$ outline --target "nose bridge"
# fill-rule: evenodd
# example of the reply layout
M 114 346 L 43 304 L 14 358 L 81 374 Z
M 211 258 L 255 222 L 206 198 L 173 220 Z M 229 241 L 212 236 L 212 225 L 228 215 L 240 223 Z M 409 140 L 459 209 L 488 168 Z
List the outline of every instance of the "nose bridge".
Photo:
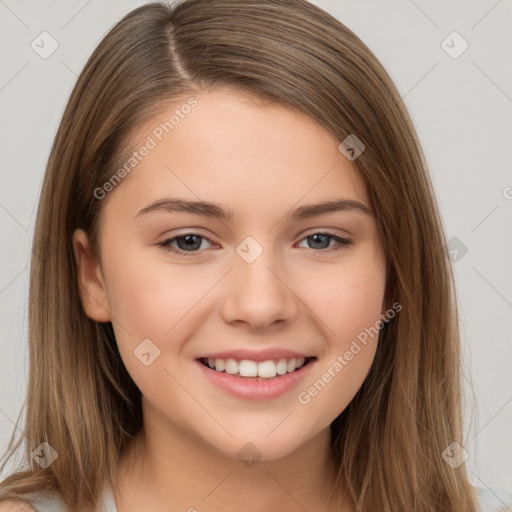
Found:
M 236 251 L 233 270 L 230 274 L 230 285 L 223 304 L 223 314 L 226 322 L 243 321 L 255 327 L 261 328 L 280 320 L 290 320 L 297 312 L 296 297 L 285 284 L 287 280 L 279 255 L 268 244 L 258 243 L 254 237 L 248 237 L 237 246 Z

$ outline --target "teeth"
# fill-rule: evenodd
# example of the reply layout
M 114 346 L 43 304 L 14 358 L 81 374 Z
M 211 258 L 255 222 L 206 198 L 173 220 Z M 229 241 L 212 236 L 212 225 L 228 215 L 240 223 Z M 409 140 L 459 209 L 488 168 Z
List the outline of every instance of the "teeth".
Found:
M 238 373 L 238 368 L 239 366 L 237 361 L 233 359 L 227 359 L 225 362 L 225 369 L 226 373 L 230 374 L 234 374 Z
M 259 366 L 256 362 L 248 360 L 242 360 L 238 365 L 238 371 L 241 376 L 251 377 L 262 376 L 258 373 L 260 373 Z
M 266 361 L 258 363 L 258 376 L 265 378 L 271 378 L 275 377 L 277 372 L 276 365 L 273 360 L 268 360 L 270 361 Z M 240 366 L 240 375 L 245 376 L 242 372 Z
M 299 358 L 282 358 L 275 361 L 269 360 L 261 362 L 257 362 L 245 359 L 240 361 L 230 358 L 225 360 L 209 358 L 203 360 L 209 367 L 219 372 L 225 372 L 232 375 L 237 374 L 243 377 L 251 377 L 272 378 L 278 375 L 283 375 L 290 373 L 303 366 L 305 362 L 305 357 Z
M 279 359 L 276 365 L 276 370 L 277 374 L 282 375 L 286 374 L 287 372 L 287 360 L 283 358 L 284 359 Z

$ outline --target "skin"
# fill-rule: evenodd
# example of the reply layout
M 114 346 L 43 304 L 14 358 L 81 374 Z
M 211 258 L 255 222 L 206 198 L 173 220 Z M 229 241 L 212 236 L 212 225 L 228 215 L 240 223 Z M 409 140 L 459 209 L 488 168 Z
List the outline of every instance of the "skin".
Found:
M 342 198 L 357 201 L 371 208 L 368 193 L 353 164 L 338 149 L 338 142 L 315 121 L 301 113 L 227 88 L 194 94 L 198 104 L 104 200 L 99 237 L 100 257 L 91 252 L 86 233 L 79 229 L 72 236 L 85 314 L 97 322 L 112 321 L 122 360 L 143 395 L 144 428 L 123 455 L 119 468 L 119 484 L 114 490 L 118 512 L 180 510 L 199 511 L 340 510 L 328 502 L 336 475 L 330 463 L 330 423 L 345 409 L 365 379 L 375 355 L 378 337 L 370 337 L 361 350 L 308 404 L 300 404 L 296 395 L 311 386 L 350 346 L 360 332 L 374 324 L 385 310 L 385 257 L 374 216 L 352 210 L 332 212 L 292 222 L 284 216 L 301 205 Z M 318 357 L 306 380 L 287 393 L 271 400 L 251 401 L 232 397 L 208 383 L 193 361 L 205 353 L 244 347 L 258 350 L 279 347 L 302 351 Z M 188 213 L 159 211 L 137 216 L 137 212 L 159 199 L 172 196 L 194 201 L 212 201 L 235 213 L 231 222 Z M 189 231 L 206 238 L 191 257 L 165 251 L 158 243 Z M 148 337 L 160 349 L 160 355 L 147 367 L 133 354 L 138 345 Z M 264 249 L 252 264 L 240 257 L 235 248 L 249 235 Z M 258 448 L 262 458 L 250 467 L 241 462 L 236 453 L 249 441 Z M 353 243 L 342 247 L 332 238 L 316 244 L 307 236 L 326 229 Z M 138 131 L 139 142 L 169 115 L 155 117 Z M 346 499 L 342 511 L 353 511 L 353 504 Z

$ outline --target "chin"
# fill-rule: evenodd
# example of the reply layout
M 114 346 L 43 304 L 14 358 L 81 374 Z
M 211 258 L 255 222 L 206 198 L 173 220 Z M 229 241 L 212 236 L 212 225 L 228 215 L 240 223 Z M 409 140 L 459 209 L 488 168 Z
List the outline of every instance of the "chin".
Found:
M 269 461 L 281 459 L 291 454 L 298 449 L 305 440 L 302 437 L 302 432 L 298 431 L 294 433 L 280 425 L 275 431 L 269 435 L 267 431 L 255 431 L 254 427 L 246 429 L 247 434 L 243 435 L 241 430 L 237 430 L 237 435 L 222 442 L 217 442 L 212 445 L 215 449 L 231 459 L 236 459 L 250 467 L 257 461 Z M 276 432 L 282 427 L 282 432 Z

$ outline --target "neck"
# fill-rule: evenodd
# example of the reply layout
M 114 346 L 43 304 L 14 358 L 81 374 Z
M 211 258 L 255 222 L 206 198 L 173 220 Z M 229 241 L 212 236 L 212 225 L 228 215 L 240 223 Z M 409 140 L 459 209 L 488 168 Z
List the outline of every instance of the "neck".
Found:
M 239 460 L 226 456 L 213 447 L 190 436 L 156 415 L 145 415 L 144 427 L 122 454 L 119 466 L 118 480 L 114 490 L 118 512 L 127 512 L 131 510 L 144 510 L 152 512 L 175 510 L 205 512 L 211 510 L 261 512 L 272 509 L 320 511 L 351 511 L 348 504 L 341 508 L 337 501 L 339 494 L 334 493 L 336 471 L 332 463 L 330 444 L 330 430 L 326 429 L 304 443 L 297 450 L 277 460 Z

